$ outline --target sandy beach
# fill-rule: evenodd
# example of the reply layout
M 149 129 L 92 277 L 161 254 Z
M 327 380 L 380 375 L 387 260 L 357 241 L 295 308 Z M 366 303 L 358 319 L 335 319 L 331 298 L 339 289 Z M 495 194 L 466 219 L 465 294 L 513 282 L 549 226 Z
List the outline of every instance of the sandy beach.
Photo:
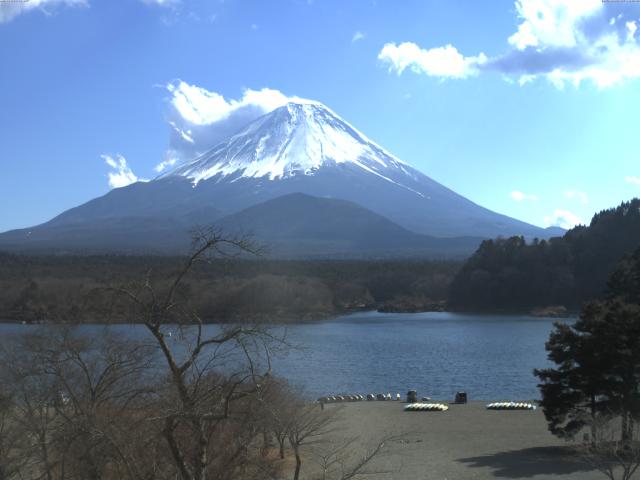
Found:
M 326 405 L 327 409 L 340 409 L 339 416 L 343 428 L 335 437 L 359 436 L 362 441 L 373 444 L 386 435 L 399 434 L 399 438 L 389 441 L 384 456 L 377 459 L 371 470 L 387 470 L 382 474 L 363 478 L 403 480 L 442 480 L 511 478 L 585 480 L 605 478 L 602 474 L 569 455 L 570 444 L 549 434 L 542 411 L 490 411 L 485 409 L 486 402 L 473 402 L 463 405 L 450 405 L 448 412 L 403 412 L 404 403 L 392 401 L 386 402 L 365 402 Z

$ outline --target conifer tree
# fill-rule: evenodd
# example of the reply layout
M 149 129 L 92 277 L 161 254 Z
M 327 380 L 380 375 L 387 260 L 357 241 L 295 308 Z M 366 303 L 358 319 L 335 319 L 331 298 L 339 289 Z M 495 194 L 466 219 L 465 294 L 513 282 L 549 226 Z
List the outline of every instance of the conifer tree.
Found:
M 591 302 L 583 307 L 580 317 L 573 325 L 557 323 L 546 345 L 549 358 L 556 367 L 533 371 L 541 381 L 539 386 L 542 396 L 542 406 L 551 432 L 561 437 L 571 438 L 588 425 L 592 430 L 592 438 L 594 438 L 596 425 L 601 424 L 596 417 L 603 416 L 620 419 L 621 441 L 626 443 L 633 440 L 634 425 L 640 418 L 640 303 L 640 290 L 640 249 L 623 261 L 610 277 L 608 298 L 601 302 Z

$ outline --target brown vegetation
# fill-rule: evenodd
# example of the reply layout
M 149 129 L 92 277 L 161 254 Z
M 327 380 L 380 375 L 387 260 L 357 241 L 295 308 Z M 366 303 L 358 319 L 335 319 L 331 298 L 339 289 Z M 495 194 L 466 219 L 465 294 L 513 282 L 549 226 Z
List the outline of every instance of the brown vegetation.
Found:
M 189 277 L 183 280 L 181 287 L 206 322 L 231 322 L 250 318 L 282 321 L 318 319 L 359 310 L 420 311 L 442 308 L 449 285 L 458 268 L 459 263 L 420 260 L 374 261 L 336 260 L 292 261 L 256 259 L 219 258 L 194 266 Z M 126 303 L 104 288 L 127 283 L 147 276 L 158 289 L 169 288 L 168 279 L 173 277 L 184 262 L 183 257 L 106 256 L 20 256 L 0 253 L 0 320 L 34 322 L 72 322 L 95 323 L 132 321 Z
M 130 340 L 106 328 L 103 335 L 90 338 L 80 335 L 74 327 L 45 327 L 4 342 L 0 364 L 0 479 L 93 480 L 103 479 L 150 480 L 154 479 L 215 480 L 301 478 L 303 460 L 335 423 L 335 413 L 306 402 L 271 375 L 270 351 L 286 344 L 286 339 L 274 337 L 267 324 L 243 323 L 204 329 L 204 321 L 185 281 L 194 268 L 212 253 L 225 254 L 228 248 L 250 252 L 253 246 L 241 239 L 226 239 L 217 232 L 206 232 L 196 238 L 194 252 L 174 275 L 156 283 L 150 274 L 142 279 L 103 289 L 101 300 L 111 299 L 111 310 L 145 326 L 149 334 L 144 340 Z M 318 478 L 346 480 L 362 470 L 381 449 L 383 444 L 354 462 L 350 443 L 337 453 L 344 468 L 323 470 Z M 276 438 L 279 455 L 270 454 Z M 289 446 L 295 462 L 288 462 Z M 312 468 L 304 478 L 315 478 Z

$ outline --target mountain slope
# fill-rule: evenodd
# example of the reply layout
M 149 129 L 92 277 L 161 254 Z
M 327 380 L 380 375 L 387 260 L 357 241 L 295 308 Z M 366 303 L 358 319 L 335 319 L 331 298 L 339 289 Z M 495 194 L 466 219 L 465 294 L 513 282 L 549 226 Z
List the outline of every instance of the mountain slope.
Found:
M 295 192 L 303 192 L 317 196 L 346 199 L 372 210 L 413 231 L 438 236 L 491 236 L 516 234 L 545 237 L 550 236 L 544 230 L 483 208 L 445 187 L 398 159 L 366 137 L 326 107 L 316 103 L 291 103 L 261 117 L 205 154 L 162 175 L 158 181 L 188 179 L 195 187 L 194 195 L 202 199 L 208 198 L 232 211 L 246 207 L 256 202 Z
M 260 117 L 203 155 L 181 165 L 149 182 L 140 182 L 117 189 L 61 214 L 50 221 L 36 227 L 0 234 L 0 248 L 37 245 L 37 248 L 111 249 L 119 251 L 152 247 L 159 250 L 173 249 L 182 244 L 183 232 L 194 224 L 207 225 L 252 206 L 279 197 L 299 192 L 318 197 L 346 200 L 371 211 L 412 232 L 439 237 L 487 237 L 518 235 L 547 238 L 555 233 L 488 210 L 459 195 L 406 164 L 370 140 L 326 107 L 316 102 L 288 104 Z
M 462 237 L 447 239 L 427 236 L 411 232 L 381 216 L 351 202 L 333 199 L 324 199 L 299 193 L 276 198 L 251 207 L 222 219 L 218 223 L 225 231 L 250 233 L 256 240 L 269 246 L 271 252 L 279 256 L 325 256 L 329 255 L 352 256 L 389 256 L 401 252 L 407 256 L 429 256 L 448 257 L 469 255 L 480 243 L 482 239 L 478 237 Z
M 214 223 L 229 235 L 250 235 L 256 243 L 267 248 L 269 256 L 293 258 L 337 256 L 341 257 L 402 256 L 450 258 L 470 255 L 483 239 L 478 237 L 437 238 L 411 232 L 383 217 L 348 201 L 322 198 L 296 193 L 272 199 L 219 219 Z M 100 253 L 115 250 L 127 253 L 165 253 L 186 252 L 189 245 L 191 222 L 176 218 L 171 220 L 133 216 L 107 219 L 97 222 L 80 222 L 76 224 L 50 225 L 46 228 L 38 227 L 28 230 L 9 232 L 2 235 L 2 243 L 5 249 L 48 252 L 57 251 Z

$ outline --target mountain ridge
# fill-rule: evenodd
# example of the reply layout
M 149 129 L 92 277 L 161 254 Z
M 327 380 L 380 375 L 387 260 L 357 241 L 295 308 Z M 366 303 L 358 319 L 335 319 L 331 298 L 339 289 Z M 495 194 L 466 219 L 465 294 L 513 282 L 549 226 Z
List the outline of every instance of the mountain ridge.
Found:
M 227 232 L 250 233 L 256 240 L 264 242 L 271 246 L 271 252 L 281 255 L 296 256 L 304 255 L 318 257 L 335 255 L 340 257 L 351 256 L 357 251 L 361 257 L 370 256 L 388 257 L 392 252 L 403 252 L 403 256 L 452 258 L 470 255 L 483 239 L 479 237 L 460 237 L 443 239 L 414 233 L 367 209 L 349 201 L 316 197 L 301 193 L 293 193 L 263 202 L 221 219 L 217 224 Z
M 492 237 L 517 235 L 545 238 L 558 234 L 486 209 L 447 188 L 394 156 L 361 133 L 321 103 L 289 103 L 253 121 L 202 155 L 180 165 L 148 182 L 139 182 L 117 189 L 69 210 L 38 226 L 0 234 L 0 245 L 44 245 L 55 236 L 57 246 L 66 242 L 74 248 L 94 248 L 93 238 L 106 248 L 111 238 L 114 251 L 144 248 L 161 251 L 175 247 L 174 243 L 190 225 L 215 223 L 224 218 L 273 199 L 300 192 L 315 197 L 351 202 L 413 233 L 433 237 Z M 134 235 L 136 221 L 144 223 L 147 229 Z M 127 245 L 126 236 L 131 235 L 131 245 Z M 82 238 L 80 231 L 88 232 Z
M 345 200 L 320 198 L 301 193 L 293 193 L 265 201 L 219 219 L 214 224 L 230 236 L 248 236 L 256 245 L 266 247 L 268 254 L 276 258 L 328 257 L 353 258 L 386 258 L 394 256 L 415 257 L 457 258 L 470 255 L 483 239 L 479 237 L 438 238 L 414 233 L 363 207 Z M 147 252 L 159 254 L 187 253 L 190 239 L 190 228 L 196 225 L 182 218 L 157 219 L 134 216 L 104 220 L 98 223 L 62 224 L 62 231 L 55 226 L 38 233 L 38 227 L 10 232 L 0 236 L 6 250 L 19 251 L 30 242 L 30 249 L 44 252 L 68 250 L 72 252 L 82 249 L 86 253 L 106 253 L 113 244 L 122 252 L 132 254 Z M 148 232 L 162 233 L 163 243 L 154 243 Z M 67 239 L 65 235 L 72 227 L 74 239 Z

